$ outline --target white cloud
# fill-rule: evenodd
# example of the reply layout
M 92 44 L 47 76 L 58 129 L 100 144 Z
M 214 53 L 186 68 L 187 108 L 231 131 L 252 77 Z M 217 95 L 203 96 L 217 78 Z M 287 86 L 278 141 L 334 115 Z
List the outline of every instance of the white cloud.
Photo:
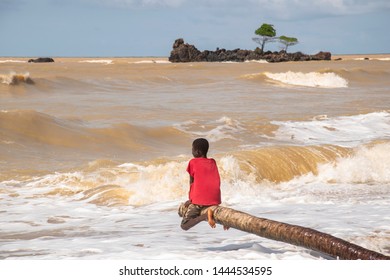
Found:
M 386 0 L 326 0 L 253 0 L 249 0 L 249 1 L 273 14 L 275 18 L 288 19 L 296 19 L 302 16 L 312 16 L 310 17 L 321 16 L 347 15 L 356 14 L 363 14 L 386 9 L 390 9 L 390 1 Z
M 213 14 L 217 12 L 221 13 L 223 11 L 232 13 L 236 10 L 258 11 L 259 17 L 265 17 L 273 19 L 292 20 L 304 18 L 308 18 L 362 14 L 370 13 L 377 11 L 390 10 L 390 0 L 294 0 L 243 0 L 239 1 L 235 0 L 146 0 L 81 0 L 89 3 L 103 5 L 112 7 L 145 9 L 154 8 L 177 8 L 200 9 L 208 13 Z
M 353 14 L 366 13 L 386 9 L 390 9 L 390 0 L 239 0 L 241 1 L 233 0 L 81 0 L 81 1 L 103 5 L 112 6 L 132 8 L 168 7 L 176 8 L 178 7 L 189 6 L 207 9 L 208 8 L 212 9 L 218 7 L 223 8 L 236 7 L 259 8 L 275 13 L 279 16 L 283 17 L 283 13 L 292 16 L 301 14 L 307 12 L 319 13 L 332 15 L 337 14 Z M 1 0 L 7 2 L 12 0 Z M 48 0 L 51 1 L 59 1 L 57 0 Z

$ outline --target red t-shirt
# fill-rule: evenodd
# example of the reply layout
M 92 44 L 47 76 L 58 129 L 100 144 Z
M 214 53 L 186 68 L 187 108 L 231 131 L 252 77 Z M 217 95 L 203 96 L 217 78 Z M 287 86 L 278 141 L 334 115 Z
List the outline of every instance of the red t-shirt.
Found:
M 194 180 L 190 187 L 189 198 L 193 204 L 204 205 L 204 206 L 217 205 L 221 203 L 220 180 L 218 169 L 216 163 L 214 159 L 204 158 L 194 158 L 189 161 L 187 171 L 194 179 Z

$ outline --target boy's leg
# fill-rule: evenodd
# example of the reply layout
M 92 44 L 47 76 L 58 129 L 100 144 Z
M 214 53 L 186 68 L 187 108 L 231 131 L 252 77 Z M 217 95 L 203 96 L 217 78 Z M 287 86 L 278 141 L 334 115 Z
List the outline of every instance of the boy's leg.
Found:
M 188 207 L 187 202 L 185 203 L 181 203 L 178 209 L 178 214 L 180 217 L 184 217 L 184 216 L 187 211 Z
M 207 221 L 207 214 L 203 214 L 203 215 L 198 216 L 189 220 L 186 222 L 181 224 L 181 228 L 184 230 L 187 230 L 193 227 L 199 223 L 203 221 Z
M 209 207 L 207 210 L 207 217 L 209 225 L 213 228 L 217 227 L 216 226 L 216 223 L 214 219 L 214 213 L 215 207 Z M 223 225 L 224 230 L 228 230 L 230 228 L 227 226 Z
M 191 228 L 200 222 L 203 221 L 207 220 L 207 215 L 200 215 L 202 208 L 203 207 L 198 205 L 192 204 L 190 204 L 187 209 L 183 216 L 182 222 L 181 223 L 181 227 L 183 230 L 187 230 Z M 182 211 L 184 210 L 183 208 Z
M 213 211 L 211 207 L 207 209 L 207 217 L 209 225 L 213 228 L 217 227 L 216 226 L 216 223 L 213 217 Z

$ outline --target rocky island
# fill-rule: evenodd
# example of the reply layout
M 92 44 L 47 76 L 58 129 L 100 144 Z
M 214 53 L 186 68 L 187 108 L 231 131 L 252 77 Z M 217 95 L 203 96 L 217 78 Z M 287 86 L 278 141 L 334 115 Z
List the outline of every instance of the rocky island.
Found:
M 309 55 L 301 53 L 302 52 L 288 53 L 283 50 L 279 52 L 274 52 L 268 51 L 263 53 L 259 47 L 254 50 L 245 50 L 239 49 L 229 50 L 217 48 L 215 51 L 203 50 L 205 51 L 200 51 L 193 45 L 183 42 L 185 41 L 181 38 L 175 40 L 172 50 L 169 57 L 169 61 L 174 63 L 185 62 L 224 62 L 226 61 L 241 62 L 253 60 L 265 60 L 269 62 L 305 61 L 318 60 L 331 60 L 331 52 L 320 52 L 314 55 Z

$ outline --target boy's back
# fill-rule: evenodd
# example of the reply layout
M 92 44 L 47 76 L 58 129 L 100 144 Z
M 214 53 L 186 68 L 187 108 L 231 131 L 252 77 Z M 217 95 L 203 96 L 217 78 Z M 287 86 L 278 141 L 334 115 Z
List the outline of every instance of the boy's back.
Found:
M 188 165 L 187 170 L 190 175 L 194 180 L 190 187 L 190 192 L 189 196 L 192 203 L 205 206 L 213 205 L 217 205 L 221 203 L 220 180 L 218 169 L 216 163 L 214 159 L 200 157 L 191 159 Z

